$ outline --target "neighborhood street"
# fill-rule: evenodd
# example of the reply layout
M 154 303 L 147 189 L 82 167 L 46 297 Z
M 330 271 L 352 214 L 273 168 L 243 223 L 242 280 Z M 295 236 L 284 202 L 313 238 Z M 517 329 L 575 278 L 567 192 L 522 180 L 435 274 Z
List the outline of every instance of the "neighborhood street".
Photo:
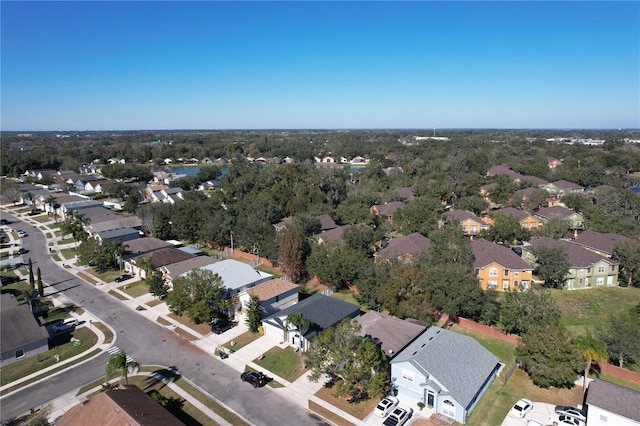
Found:
M 245 417 L 250 423 L 258 425 L 293 424 L 313 425 L 326 424 L 324 420 L 277 394 L 268 387 L 256 390 L 242 385 L 237 371 L 231 368 L 193 344 L 165 328 L 146 319 L 113 297 L 58 266 L 49 256 L 46 237 L 36 227 L 18 220 L 15 216 L 3 213 L 3 217 L 11 221 L 14 229 L 22 228 L 29 236 L 23 239 L 23 247 L 28 248 L 34 267 L 40 267 L 43 280 L 80 307 L 88 311 L 114 330 L 116 336 L 113 343 L 142 365 L 156 365 L 172 367 L 208 393 Z M 21 389 L 0 399 L 2 421 L 12 418 L 81 386 L 104 376 L 104 367 L 108 359 L 107 353 L 72 367 L 60 374 L 49 377 L 44 381 Z

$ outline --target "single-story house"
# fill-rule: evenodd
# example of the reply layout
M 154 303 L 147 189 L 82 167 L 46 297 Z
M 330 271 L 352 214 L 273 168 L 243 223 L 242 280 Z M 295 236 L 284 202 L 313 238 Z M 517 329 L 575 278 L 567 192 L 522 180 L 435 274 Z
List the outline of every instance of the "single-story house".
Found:
M 166 282 L 170 282 L 182 275 L 196 269 L 210 265 L 218 261 L 217 259 L 207 256 L 198 256 L 167 265 L 160 268 Z
M 385 219 L 386 221 L 391 222 L 393 221 L 393 217 L 396 211 L 404 207 L 405 203 L 401 201 L 395 201 L 379 205 L 374 205 L 370 208 L 370 212 L 375 215 Z
M 113 241 L 118 241 L 125 242 L 141 238 L 140 237 L 140 231 L 132 228 L 118 228 L 120 229 L 115 229 L 99 232 L 96 234 L 96 238 L 102 242 L 106 240 Z
M 251 296 L 256 296 L 260 301 L 260 306 L 263 318 L 276 312 L 296 304 L 299 300 L 298 285 L 289 281 L 278 279 L 273 279 L 247 289 L 239 293 L 238 297 L 240 305 L 240 309 L 238 313 L 245 319 Z
M 146 273 L 139 263 L 141 259 L 148 259 L 152 267 L 158 268 L 196 257 L 172 247 L 169 247 L 156 250 L 127 259 L 124 263 L 125 270 L 133 275 L 139 275 L 142 279 L 146 278 Z
M 427 329 L 427 324 L 416 321 L 404 320 L 382 314 L 376 311 L 371 310 L 354 320 L 361 325 L 361 329 L 360 334 L 365 337 L 369 337 L 376 343 L 389 359 L 393 358 Z
M 636 426 L 640 425 L 640 392 L 615 384 L 600 379 L 596 379 L 589 383 L 585 401 L 587 416 L 587 424 L 590 426 Z
M 108 426 L 115 425 L 158 426 L 180 426 L 184 424 L 175 417 L 161 405 L 140 389 L 132 385 L 120 385 L 118 388 L 99 393 L 83 403 L 74 406 L 62 416 L 55 421 L 56 426 L 69 426 L 102 425 Z
M 204 269 L 209 270 L 221 277 L 224 286 L 227 290 L 227 296 L 231 297 L 249 288 L 272 279 L 272 275 L 258 270 L 245 263 L 230 259 L 226 259 L 221 261 L 209 264 L 198 269 Z
M 346 318 L 356 319 L 360 314 L 359 306 L 317 293 L 292 306 L 263 319 L 262 323 L 265 335 L 272 336 L 302 350 L 307 350 L 314 337 L 322 331 L 337 324 Z M 301 313 L 312 325 L 306 330 L 298 331 L 295 325 L 287 323 L 286 318 L 292 313 Z
M 354 225 L 343 225 L 335 228 L 320 232 L 319 234 L 313 235 L 317 242 L 321 244 L 325 242 L 334 241 L 343 242 L 343 238 L 344 232 Z
M 430 327 L 396 356 L 390 363 L 392 386 L 400 397 L 423 404 L 436 412 L 463 424 L 495 377 L 501 365 L 497 357 L 483 347 L 471 337 L 437 327 Z
M 172 247 L 171 243 L 156 238 L 150 237 L 144 237 L 128 241 L 124 244 L 125 252 L 122 259 L 127 259 L 133 257 L 143 254 L 151 252 L 155 250 Z
M 16 299 L 9 293 L 4 293 L 0 295 L 0 366 L 3 367 L 21 359 L 33 356 L 46 351 L 49 349 L 48 343 L 49 335 L 45 327 L 40 325 L 34 316 L 31 308 L 29 304 L 18 305 Z
M 546 184 L 543 188 L 548 192 L 560 196 L 569 194 L 574 193 L 584 193 L 584 187 L 569 181 L 564 180 L 560 180 Z

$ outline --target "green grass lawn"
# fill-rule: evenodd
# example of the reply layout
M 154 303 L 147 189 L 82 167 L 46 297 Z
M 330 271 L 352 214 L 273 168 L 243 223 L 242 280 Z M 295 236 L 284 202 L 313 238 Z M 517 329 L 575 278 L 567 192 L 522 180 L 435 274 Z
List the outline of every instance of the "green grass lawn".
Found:
M 36 217 L 33 217 L 34 220 L 41 223 L 45 223 L 50 221 L 53 220 L 52 218 L 47 215 L 40 215 Z
M 344 289 L 339 291 L 332 294 L 331 297 L 356 305 L 360 306 L 361 308 L 362 311 L 366 311 L 369 310 L 365 307 L 361 306 L 360 305 L 357 301 L 354 294 L 350 290 L 346 289 Z
M 595 288 L 583 290 L 552 290 L 552 296 L 561 312 L 561 324 L 575 334 L 582 334 L 587 330 L 593 331 L 597 325 L 605 323 L 607 319 L 627 310 L 640 303 L 640 288 L 609 287 L 611 288 Z
M 302 357 L 303 356 L 301 352 L 295 352 L 291 346 L 283 349 L 276 346 L 274 347 L 264 354 L 264 358 L 262 360 L 256 359 L 253 362 L 280 377 L 290 382 L 294 381 L 307 371 L 303 368 Z
M 63 240 L 58 241 L 58 244 L 63 245 L 61 244 L 66 244 L 73 243 L 75 241 L 73 237 L 68 237 L 70 238 L 61 239 Z
M 92 275 L 107 283 L 114 281 L 121 273 L 119 270 L 108 270 L 100 273 L 95 270 L 95 268 L 91 268 L 86 271 L 92 274 L 90 275 Z
M 117 298 L 122 301 L 125 301 L 129 299 L 123 295 L 120 294 L 120 293 L 113 290 L 111 290 L 107 293 Z
M 237 351 L 245 346 L 261 337 L 260 333 L 252 333 L 248 331 L 244 333 L 231 340 L 222 345 L 226 348 L 230 350 Z M 235 342 L 233 346 L 231 346 L 231 342 Z
M 60 250 L 60 255 L 62 255 L 67 260 L 75 258 L 76 253 L 76 249 L 73 247 L 69 248 L 63 249 Z
M 121 285 L 118 289 L 126 293 L 134 298 L 150 293 L 148 287 L 145 281 L 137 281 L 132 283 Z
M 515 345 L 507 342 L 462 328 L 457 325 L 453 325 L 450 330 L 473 337 L 477 341 L 484 347 L 496 356 L 500 361 L 508 366 L 515 361 Z
M 64 342 L 45 352 L 21 360 L 4 367 L 0 368 L 0 384 L 4 385 L 18 379 L 39 371 L 57 363 L 56 355 L 60 356 L 61 360 L 65 360 L 90 349 L 97 341 L 97 336 L 87 327 L 80 327 L 71 333 L 73 337 L 82 341 L 80 345 L 76 345 L 67 338 L 61 337 Z

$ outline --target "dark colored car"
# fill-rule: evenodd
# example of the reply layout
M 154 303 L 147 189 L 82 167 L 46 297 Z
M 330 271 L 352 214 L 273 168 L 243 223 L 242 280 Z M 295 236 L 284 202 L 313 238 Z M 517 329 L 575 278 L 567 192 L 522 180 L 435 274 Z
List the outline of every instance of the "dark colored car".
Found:
M 10 222 L 6 219 L 0 219 L 0 225 L 8 225 Z
M 119 283 L 130 279 L 133 277 L 129 274 L 122 274 L 120 275 L 113 281 Z
M 247 382 L 251 384 L 255 388 L 263 386 L 267 383 L 267 377 L 263 373 L 250 371 L 252 372 L 243 372 L 241 375 L 241 379 L 243 382 Z
M 235 326 L 235 323 L 230 321 L 224 320 L 220 320 L 212 325 L 212 331 L 216 334 L 221 334 Z
M 20 255 L 28 253 L 28 250 L 24 249 L 25 248 L 21 248 L 18 250 L 18 254 L 20 254 Z
M 20 281 L 20 279 L 16 276 L 1 276 L 0 279 L 0 284 L 2 285 L 6 285 L 14 283 Z

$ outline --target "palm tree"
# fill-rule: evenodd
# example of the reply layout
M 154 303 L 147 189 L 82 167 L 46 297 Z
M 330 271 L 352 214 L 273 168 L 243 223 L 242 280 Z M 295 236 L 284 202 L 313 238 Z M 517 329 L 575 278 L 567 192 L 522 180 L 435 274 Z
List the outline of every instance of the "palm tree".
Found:
M 126 359 L 128 358 L 125 352 L 121 348 L 119 351 L 111 355 L 109 360 L 105 367 L 105 372 L 107 380 L 112 375 L 117 371 L 121 371 L 121 380 L 124 379 L 127 386 L 128 384 L 128 373 L 131 372 L 132 373 L 138 370 L 140 366 L 136 361 Z
M 586 384 L 587 378 L 592 362 L 600 362 L 609 360 L 609 355 L 606 350 L 606 343 L 597 339 L 589 331 L 587 334 L 578 336 L 575 340 L 576 345 L 582 353 L 586 361 L 586 365 L 583 382 L 583 390 L 585 393 L 587 388 Z
M 56 220 L 57 222 L 57 216 L 55 212 L 55 208 L 56 198 L 51 195 L 49 195 L 44 201 L 47 206 L 49 206 L 49 213 L 52 213 L 54 217 Z
M 284 325 L 285 333 L 286 333 L 285 340 L 288 340 L 287 335 L 288 337 L 289 327 L 290 324 L 295 326 L 297 334 L 299 334 L 302 342 L 302 335 L 304 335 L 312 325 L 312 322 L 308 319 L 300 312 L 293 312 L 286 317 Z

